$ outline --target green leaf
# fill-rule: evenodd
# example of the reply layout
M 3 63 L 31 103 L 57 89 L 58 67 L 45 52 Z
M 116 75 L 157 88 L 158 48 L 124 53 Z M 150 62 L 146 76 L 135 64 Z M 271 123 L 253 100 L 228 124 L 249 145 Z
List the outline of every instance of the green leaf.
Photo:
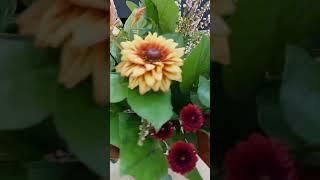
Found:
M 0 112 L 3 118 L 0 124 L 0 129 L 20 129 L 32 126 L 40 122 L 53 111 L 55 100 L 55 92 L 54 90 L 57 85 L 56 78 L 56 64 L 52 64 L 59 56 L 57 51 L 49 49 L 39 49 L 33 46 L 33 42 L 22 36 L 4 34 L 0 34 L 0 47 L 1 51 L 0 56 L 0 65 L 1 69 L 0 74 L 0 82 L 2 83 L 2 87 L 0 90 L 0 96 L 2 99 L 0 103 Z
M 186 92 L 196 85 L 198 83 L 199 77 L 200 75 L 204 75 L 208 73 L 209 73 L 210 67 L 205 65 L 209 63 L 210 65 L 210 44 L 209 39 L 207 36 L 203 36 L 203 37 L 200 43 L 194 48 L 186 59 L 182 68 L 182 81 L 180 85 L 182 91 Z
M 207 107 L 202 104 L 199 98 L 198 94 L 192 91 L 190 93 L 190 97 L 191 103 L 196 105 L 202 109 L 206 109 Z
M 172 39 L 177 43 L 178 43 L 177 49 L 178 48 L 180 48 L 185 46 L 184 38 L 182 34 L 178 33 L 169 33 L 167 34 L 166 34 L 161 35 L 167 39 Z
M 144 0 L 144 1 L 146 8 L 146 13 L 147 17 L 151 18 L 157 25 L 159 22 L 158 12 L 153 2 L 151 1 L 153 0 Z
M 300 145 L 304 143 L 301 138 L 300 138 L 293 132 L 288 123 L 285 119 L 284 113 L 279 101 L 279 94 L 276 89 L 266 88 L 263 92 L 259 94 L 257 98 L 258 112 L 258 121 L 263 131 L 269 136 L 280 140 L 288 146 L 288 147 L 293 148 L 299 147 Z
M 197 169 L 195 168 L 190 172 L 185 175 L 185 177 L 186 177 L 190 180 L 202 180 L 202 178 L 199 173 Z
M 312 144 L 320 144 L 320 136 L 319 132 L 320 126 L 320 113 L 319 109 L 320 105 L 320 84 L 319 80 L 320 74 L 320 63 L 316 61 L 304 50 L 299 48 L 293 47 L 287 47 L 287 61 L 285 68 L 281 90 L 281 104 L 284 111 L 284 115 L 289 125 L 297 135 L 301 137 L 309 143 Z
M 162 127 L 161 126 L 171 118 L 173 114 L 171 102 L 171 94 L 170 92 L 166 93 L 159 93 L 151 92 L 141 96 L 137 90 L 129 90 L 127 99 L 128 103 L 134 112 L 135 112 L 141 117 L 147 120 L 148 121 L 158 130 Z
M 23 4 L 26 6 L 30 6 L 35 0 L 22 0 Z
M 119 102 L 123 100 L 127 97 L 128 93 L 128 84 L 126 80 L 124 78 L 120 77 L 120 75 L 115 73 L 111 73 L 110 76 L 110 101 L 111 103 L 115 103 Z
M 135 11 L 133 10 L 139 7 L 134 3 L 135 2 L 130 1 L 126 1 L 126 4 L 131 11 Z
M 119 113 L 117 112 L 111 112 L 110 117 L 110 144 L 115 145 L 113 146 L 119 147 L 120 142 L 119 144 L 120 139 L 119 134 Z
M 18 162 L 0 162 L 0 175 L 1 179 L 6 180 L 19 180 L 28 179 L 27 176 L 27 170 L 28 169 L 24 168 L 23 164 L 22 164 Z
M 170 33 L 175 32 L 178 21 L 178 15 L 179 11 L 177 5 L 176 5 L 174 0 L 160 0 L 162 1 L 156 0 L 152 0 L 152 1 L 156 8 L 158 13 L 159 24 L 160 28 L 163 33 Z
M 1 0 L 0 3 L 0 32 L 3 32 L 6 28 L 7 25 L 11 23 L 11 17 L 12 19 L 14 15 L 17 7 L 17 0 Z
M 197 91 L 199 99 L 203 105 L 207 106 L 205 107 L 210 107 L 210 80 L 205 79 L 204 77 L 200 76 L 199 80 L 198 91 Z
M 78 162 L 73 162 L 55 163 L 46 161 L 42 160 L 44 161 L 27 162 L 29 163 L 24 164 L 28 171 L 28 178 L 26 179 L 35 180 L 44 180 L 42 179 L 51 180 L 68 180 L 72 179 L 83 180 L 98 180 L 99 178 L 95 175 L 92 173 Z
M 273 0 L 262 0 L 258 1 L 242 0 L 237 3 L 236 15 L 231 16 L 227 20 L 228 25 L 232 31 L 232 37 L 229 38 L 230 46 L 230 58 L 231 64 L 227 66 L 222 66 L 222 78 L 224 91 L 226 95 L 236 99 L 254 98 L 259 87 L 261 87 L 263 80 L 265 76 L 265 72 L 279 63 L 279 66 L 282 67 L 284 46 L 283 33 L 279 31 L 279 14 L 283 11 L 281 3 L 283 1 Z
M 97 107 L 93 102 L 89 88 L 79 88 L 77 89 L 68 90 L 62 89 L 58 89 L 57 105 L 56 110 L 54 113 L 54 122 L 58 132 L 66 142 L 70 150 L 84 163 L 92 170 L 102 176 L 106 176 L 107 174 L 109 160 L 107 158 L 107 147 L 109 146 L 107 138 L 109 130 L 109 123 L 107 123 L 108 113 L 106 107 Z
M 120 147 L 121 151 L 120 156 L 121 161 L 120 166 L 120 175 L 130 175 L 134 176 L 137 180 L 158 180 L 164 176 L 168 174 L 168 168 L 167 161 L 163 153 L 160 145 L 158 141 L 154 141 L 148 138 L 144 142 L 143 146 L 137 145 L 138 139 L 139 128 L 140 118 L 135 116 L 130 116 L 129 114 L 121 113 L 119 117 L 120 122 L 119 127 L 120 141 L 121 139 Z

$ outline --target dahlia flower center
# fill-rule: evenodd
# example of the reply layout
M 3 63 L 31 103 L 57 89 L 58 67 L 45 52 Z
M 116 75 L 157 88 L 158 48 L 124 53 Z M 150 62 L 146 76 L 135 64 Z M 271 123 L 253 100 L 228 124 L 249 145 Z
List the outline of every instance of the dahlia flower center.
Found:
M 145 55 L 148 60 L 154 61 L 160 59 L 161 55 L 161 53 L 158 49 L 152 48 L 149 49 L 145 51 Z

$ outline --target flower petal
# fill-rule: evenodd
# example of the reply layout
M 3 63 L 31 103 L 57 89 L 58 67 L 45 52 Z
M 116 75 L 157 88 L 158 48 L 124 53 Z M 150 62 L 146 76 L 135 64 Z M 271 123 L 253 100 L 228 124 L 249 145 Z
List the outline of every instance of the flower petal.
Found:
M 156 80 L 155 79 L 152 75 L 151 73 L 146 73 L 144 76 L 145 81 L 148 86 L 151 87 L 153 86 Z

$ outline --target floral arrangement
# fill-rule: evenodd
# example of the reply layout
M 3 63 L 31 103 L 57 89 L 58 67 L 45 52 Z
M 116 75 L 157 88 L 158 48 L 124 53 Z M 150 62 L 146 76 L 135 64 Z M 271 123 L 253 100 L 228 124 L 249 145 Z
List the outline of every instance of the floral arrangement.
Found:
M 128 1 L 127 4 L 132 12 L 126 22 L 111 26 L 110 31 L 110 97 L 111 105 L 110 112 L 111 116 L 110 123 L 110 143 L 113 148 L 117 147 L 120 151 L 119 157 L 110 155 L 114 161 L 120 159 L 120 174 L 134 176 L 138 180 L 160 179 L 168 176 L 168 168 L 191 179 L 202 179 L 195 167 L 199 157 L 197 134 L 201 132 L 209 136 L 210 96 L 210 42 L 209 38 L 210 16 L 210 1 L 204 1 L 144 0 L 138 4 Z

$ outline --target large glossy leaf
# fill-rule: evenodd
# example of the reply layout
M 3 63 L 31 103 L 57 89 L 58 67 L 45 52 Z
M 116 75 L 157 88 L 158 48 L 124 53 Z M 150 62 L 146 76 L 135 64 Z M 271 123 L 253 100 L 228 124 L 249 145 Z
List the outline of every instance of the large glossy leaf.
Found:
M 303 138 L 308 142 L 314 144 L 320 144 L 320 136 L 319 132 L 320 126 L 320 113 L 319 109 L 320 105 L 320 84 L 319 80 L 320 74 L 320 63 L 314 60 L 307 52 L 302 49 L 294 47 L 287 47 L 287 61 L 285 68 L 282 87 L 281 92 L 281 103 L 284 111 L 284 115 L 290 126 L 294 131 L 298 135 Z
M 176 5 L 174 0 L 160 0 L 162 1 L 156 0 L 152 0 L 152 1 L 156 8 L 158 13 L 159 25 L 162 32 L 163 33 L 170 33 L 175 32 L 177 23 L 178 21 L 178 15 L 179 11 L 177 5 Z
M 111 103 L 115 103 L 119 102 L 123 100 L 127 97 L 128 93 L 128 85 L 127 81 L 118 74 L 112 73 L 110 75 L 110 99 Z
M 171 118 L 173 114 L 171 102 L 171 94 L 170 92 L 166 93 L 159 93 L 151 92 L 144 95 L 138 94 L 140 93 L 136 90 L 129 90 L 127 99 L 128 103 L 134 112 L 135 112 L 141 117 L 145 119 L 151 123 L 156 129 L 160 129 L 162 125 L 166 122 Z
M 120 171 L 121 175 L 130 175 L 134 176 L 137 180 L 158 180 L 168 174 L 168 167 L 167 162 L 165 156 L 162 151 L 161 147 L 158 141 L 155 141 L 147 138 L 142 147 L 137 144 L 138 138 L 140 119 L 139 117 L 131 116 L 128 114 L 122 113 L 119 118 L 120 122 L 119 127 L 120 141 L 121 139 L 120 146 L 121 151 L 120 156 L 121 161 L 120 164 Z
M 203 36 L 203 37 L 200 43 L 194 48 L 186 59 L 182 68 L 182 81 L 180 85 L 182 91 L 186 92 L 198 84 L 199 77 L 200 75 L 204 75 L 209 73 L 210 67 L 208 63 L 210 64 L 210 44 L 209 39 L 207 36 Z
M 229 38 L 231 57 L 231 65 L 223 67 L 223 84 L 226 95 L 239 99 L 242 98 L 253 98 L 261 85 L 266 71 L 269 70 L 270 66 L 283 61 L 282 56 L 284 49 L 284 44 L 282 36 L 278 31 L 278 24 L 277 24 L 281 7 L 280 5 L 281 1 L 275 0 L 261 0 L 257 1 L 243 0 L 236 3 L 236 13 L 226 20 L 232 32 Z
M 201 76 L 200 76 L 199 80 L 198 91 L 197 91 L 200 102 L 207 107 L 210 107 L 210 80 L 208 80 L 205 78 Z
M 56 65 L 52 62 L 57 62 L 59 55 L 55 50 L 45 49 L 39 49 L 33 46 L 33 42 L 24 37 L 6 34 L 0 34 L 0 47 L 1 51 L 0 58 L 0 65 L 1 69 L 0 74 L 0 80 L 1 84 L 0 95 L 1 99 L 0 104 L 0 113 L 2 114 L 2 118 L 0 122 L 0 129 L 19 129 L 28 127 L 36 124 L 43 120 L 52 111 L 55 101 L 55 92 L 54 90 L 57 84 L 56 79 Z
M 79 88 L 70 90 L 60 89 L 58 90 L 57 105 L 54 115 L 54 121 L 57 129 L 62 138 L 65 140 L 70 150 L 83 162 L 91 169 L 102 176 L 106 176 L 108 168 L 107 149 L 105 149 L 109 146 L 107 137 L 109 130 L 108 115 L 108 111 L 106 107 L 102 108 L 95 106 L 90 95 L 89 88 Z
M 283 109 L 280 104 L 279 99 L 279 93 L 274 89 L 270 87 L 263 90 L 263 92 L 259 94 L 257 98 L 258 112 L 258 119 L 260 126 L 265 133 L 271 137 L 281 140 L 286 145 L 291 148 L 296 148 L 304 143 L 301 138 L 298 137 L 293 131 L 286 120 L 284 114 Z

